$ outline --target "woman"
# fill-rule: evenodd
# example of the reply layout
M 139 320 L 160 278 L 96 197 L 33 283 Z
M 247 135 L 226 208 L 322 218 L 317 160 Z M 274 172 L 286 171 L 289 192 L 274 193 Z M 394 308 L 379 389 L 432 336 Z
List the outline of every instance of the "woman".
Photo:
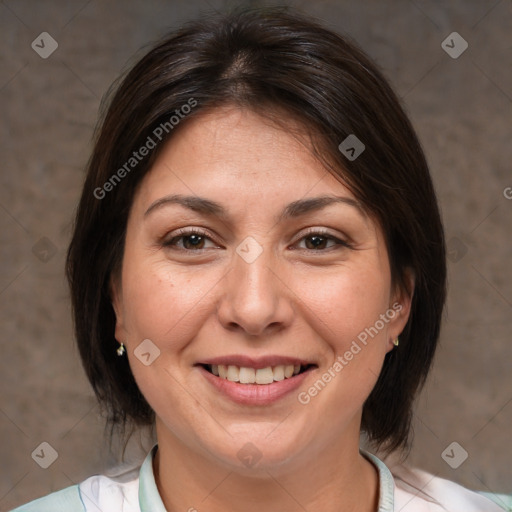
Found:
M 446 279 L 444 235 L 433 186 L 420 144 L 393 91 L 371 61 L 354 44 L 299 15 L 278 9 L 248 11 L 192 22 L 158 44 L 134 66 L 119 85 L 102 122 L 90 162 L 69 251 L 67 270 L 71 288 L 77 340 L 86 373 L 114 428 L 154 426 L 157 440 L 140 468 L 117 477 L 99 475 L 20 507 L 17 511 L 221 511 L 442 511 L 506 511 L 508 496 L 477 493 L 445 480 L 399 466 L 391 471 L 381 459 L 359 447 L 361 432 L 376 450 L 396 454 L 408 446 L 412 404 L 429 371 L 439 334 Z

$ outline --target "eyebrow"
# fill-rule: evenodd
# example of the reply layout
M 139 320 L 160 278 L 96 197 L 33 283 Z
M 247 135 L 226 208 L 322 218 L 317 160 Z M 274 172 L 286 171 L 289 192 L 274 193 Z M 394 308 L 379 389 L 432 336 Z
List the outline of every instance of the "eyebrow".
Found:
M 188 196 L 176 194 L 162 197 L 151 204 L 144 214 L 145 219 L 150 213 L 168 205 L 177 204 L 200 214 L 211 217 L 215 216 L 225 219 L 229 219 L 229 212 L 219 203 L 209 199 L 197 196 Z M 356 208 L 363 217 L 367 217 L 366 211 L 360 202 L 348 197 L 324 195 L 316 197 L 297 200 L 288 204 L 277 217 L 277 222 L 301 216 L 314 211 L 322 209 L 330 205 L 342 203 Z

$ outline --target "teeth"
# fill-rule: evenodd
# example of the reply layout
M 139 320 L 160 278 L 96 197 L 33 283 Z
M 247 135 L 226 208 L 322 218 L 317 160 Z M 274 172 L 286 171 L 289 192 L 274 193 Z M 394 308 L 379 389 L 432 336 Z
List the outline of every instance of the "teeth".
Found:
M 267 367 L 262 369 L 257 369 L 255 373 L 256 374 L 255 379 L 256 383 L 259 384 L 269 384 L 273 382 L 273 371 L 271 367 Z
M 255 379 L 256 373 L 255 369 L 251 368 L 242 367 L 239 371 L 240 383 L 245 384 L 255 383 Z
M 277 366 L 273 368 L 273 380 L 278 381 L 284 380 L 285 376 L 284 369 L 285 371 L 285 367 L 282 364 L 281 366 Z
M 241 379 L 239 377 L 240 371 L 238 367 L 231 365 L 228 366 L 227 375 L 227 379 L 233 382 L 237 382 Z
M 223 379 L 226 379 L 227 377 L 227 366 L 223 365 L 218 365 L 218 369 L 219 377 Z
M 239 382 L 242 384 L 269 384 L 275 381 L 282 381 L 300 373 L 301 365 L 280 365 L 273 367 L 268 367 L 260 369 L 256 369 L 247 367 L 240 367 L 233 365 L 210 365 L 210 369 L 213 374 L 223 379 L 226 379 L 232 382 Z

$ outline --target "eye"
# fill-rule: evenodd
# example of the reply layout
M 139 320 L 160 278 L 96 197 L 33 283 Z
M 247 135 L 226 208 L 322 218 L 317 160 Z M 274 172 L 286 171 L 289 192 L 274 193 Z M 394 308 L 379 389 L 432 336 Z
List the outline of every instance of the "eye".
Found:
M 212 241 L 206 232 L 198 229 L 192 230 L 179 230 L 175 236 L 163 243 L 163 247 L 177 247 L 183 250 L 196 251 L 206 249 L 204 246 L 207 240 Z M 178 245 L 180 240 L 182 241 L 182 246 Z
M 301 238 L 299 242 L 305 241 L 305 249 L 319 252 L 325 252 L 324 249 L 329 249 L 336 245 L 344 247 L 350 248 L 350 245 L 346 242 L 328 234 L 326 231 L 316 229 L 315 231 L 311 231 Z M 334 243 L 329 247 L 326 246 L 330 242 Z M 302 246 L 301 249 L 304 249 Z
M 213 242 L 208 233 L 197 228 L 192 230 L 178 230 L 175 236 L 164 242 L 162 246 L 166 247 L 177 248 L 181 250 L 197 252 L 209 248 L 204 246 L 208 241 Z M 325 249 L 330 249 L 336 246 L 340 246 L 350 248 L 350 244 L 342 240 L 327 233 L 326 231 L 317 229 L 309 232 L 299 240 L 299 243 L 305 240 L 305 247 L 298 247 L 302 250 L 320 252 L 325 252 Z M 217 247 L 214 243 L 213 247 Z M 330 246 L 327 245 L 331 242 Z

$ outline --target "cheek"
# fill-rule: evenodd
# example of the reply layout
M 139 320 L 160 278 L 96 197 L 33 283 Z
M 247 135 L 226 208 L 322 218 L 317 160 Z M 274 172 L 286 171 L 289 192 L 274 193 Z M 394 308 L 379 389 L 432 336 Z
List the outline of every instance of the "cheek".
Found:
M 321 369 L 313 386 L 303 390 L 302 403 L 308 403 L 336 430 L 343 418 L 352 417 L 361 407 L 373 388 L 380 373 L 386 351 L 388 322 L 380 320 L 389 308 L 390 279 L 385 269 L 374 263 L 365 267 L 340 269 L 328 279 L 305 280 L 304 296 L 311 311 L 310 321 L 323 339 L 327 356 L 326 367 Z M 340 410 L 344 411 L 343 415 L 338 414 Z
M 387 322 L 380 320 L 389 308 L 390 277 L 384 268 L 373 260 L 372 264 L 340 268 L 328 278 L 322 277 L 315 279 L 304 280 L 304 298 L 310 311 L 310 322 L 319 336 L 323 339 L 326 357 L 325 364 L 318 376 L 326 385 L 326 390 L 320 382 L 316 389 L 305 390 L 312 397 L 321 394 L 323 398 L 315 399 L 316 407 L 329 403 L 333 411 L 338 411 L 341 406 L 347 413 L 358 410 L 373 388 L 380 373 L 387 349 L 389 318 Z M 336 424 L 339 420 L 334 416 L 330 419 Z
M 178 267 L 171 270 L 168 263 L 162 260 L 152 261 L 148 258 L 134 256 L 128 261 L 124 269 L 123 292 L 127 329 L 134 338 L 149 338 L 158 343 L 167 343 L 185 338 L 187 332 L 197 326 L 197 317 L 204 307 L 207 292 L 212 288 L 211 277 L 205 272 L 204 279 L 194 275 L 193 270 Z
M 373 269 L 358 271 L 354 268 L 344 268 L 328 276 L 319 276 L 314 280 L 311 276 L 304 280 L 301 289 L 301 297 L 312 313 L 312 319 L 321 331 L 323 338 L 330 341 L 330 345 L 335 349 L 344 352 L 353 340 L 361 333 L 375 324 L 379 319 L 381 314 L 385 313 L 389 306 L 389 295 L 390 289 L 388 276 L 384 273 Z M 386 325 L 380 331 L 386 331 Z
M 191 271 L 177 269 L 170 271 L 168 262 L 137 254 L 135 251 L 126 256 L 123 268 L 123 296 L 125 320 L 127 328 L 129 347 L 128 354 L 131 369 L 138 386 L 153 410 L 161 412 L 169 410 L 169 403 L 173 404 L 173 411 L 182 411 L 177 417 L 183 416 L 190 405 L 190 395 L 183 392 L 183 385 L 175 370 L 183 362 L 180 357 L 183 350 L 194 336 L 202 322 L 198 321 L 198 316 L 202 316 L 201 299 L 210 287 L 206 281 L 203 287 L 194 282 Z M 138 356 L 149 351 L 149 361 Z M 150 344 L 142 345 L 143 340 L 151 340 Z M 168 426 L 174 425 L 172 417 Z M 144 346 L 144 352 L 138 348 Z

